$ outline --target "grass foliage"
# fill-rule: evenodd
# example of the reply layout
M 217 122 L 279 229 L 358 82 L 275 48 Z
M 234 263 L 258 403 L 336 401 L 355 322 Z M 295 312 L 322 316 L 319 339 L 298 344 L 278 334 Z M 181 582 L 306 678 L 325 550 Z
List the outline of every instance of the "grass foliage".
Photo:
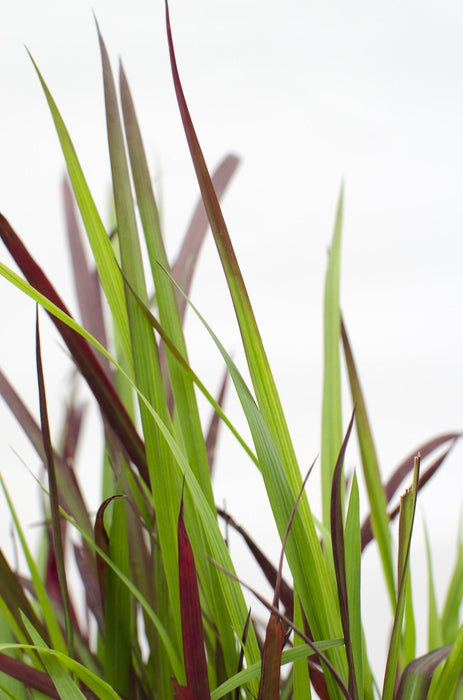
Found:
M 461 696 L 463 632 L 458 614 L 463 594 L 461 545 L 443 611 L 438 610 L 429 555 L 429 652 L 415 659 L 415 617 L 410 580 L 410 549 L 418 492 L 441 465 L 459 435 L 452 432 L 429 440 L 402 462 L 383 485 L 357 366 L 340 309 L 340 282 L 343 194 L 339 199 L 326 276 L 324 311 L 324 355 L 321 470 L 322 510 L 320 522 L 312 512 L 280 400 L 219 200 L 236 168 L 237 160 L 229 155 L 210 177 L 182 90 L 166 2 L 166 23 L 173 82 L 201 198 L 177 260 L 172 265 L 166 254 L 155 195 L 127 78 L 120 65 L 118 87 L 99 31 L 115 219 L 114 229 L 109 233 L 95 205 L 66 126 L 38 66 L 33 62 L 54 122 L 69 174 L 64 193 L 68 236 L 81 319 L 75 320 L 51 283 L 4 216 L 0 214 L 0 236 L 23 276 L 0 262 L 0 273 L 49 314 L 98 406 L 105 439 L 100 508 L 92 520 L 71 462 L 80 437 L 81 409 L 71 401 L 61 445 L 52 445 L 37 313 L 36 356 L 41 418 L 37 422 L 7 379 L 0 373 L 0 391 L 46 467 L 42 558 L 31 553 L 5 484 L 1 483 L 29 574 L 22 577 L 0 552 L 0 686 L 2 697 L 24 699 L 44 697 L 74 699 L 187 700 L 258 698 L 328 699 L 443 700 Z M 250 470 L 258 468 L 282 544 L 280 564 L 273 564 L 230 514 L 215 507 L 212 474 L 218 430 L 229 429 L 241 445 Z M 248 385 L 237 366 L 188 296 L 197 258 L 209 225 L 212 232 L 236 315 L 250 379 Z M 363 627 L 360 592 L 362 553 L 373 539 L 380 553 L 380 569 L 389 597 L 393 623 L 383 679 L 373 679 Z M 253 592 L 269 611 L 264 635 L 251 616 L 223 534 L 223 522 L 240 533 L 274 590 L 272 602 Z M 226 375 L 220 396 L 215 398 L 190 366 L 183 322 L 188 304 L 209 333 L 223 359 Z M 248 445 L 222 410 L 226 385 L 232 384 L 253 440 Z M 341 409 L 341 362 L 344 356 L 354 411 L 346 430 Z M 346 475 L 342 463 L 352 431 L 357 430 L 361 461 L 357 472 Z M 202 425 L 197 396 L 202 393 L 213 409 L 210 425 Z M 370 516 L 360 523 L 359 479 L 365 482 Z M 69 583 L 69 558 L 75 559 L 81 581 Z M 75 613 L 74 596 L 85 595 L 85 615 Z M 404 482 L 409 484 L 396 508 L 392 501 Z M 398 543 L 395 547 L 390 523 L 398 517 Z M 87 263 L 83 234 L 87 239 L 94 259 Z M 290 580 L 282 579 L 283 557 L 287 561 Z

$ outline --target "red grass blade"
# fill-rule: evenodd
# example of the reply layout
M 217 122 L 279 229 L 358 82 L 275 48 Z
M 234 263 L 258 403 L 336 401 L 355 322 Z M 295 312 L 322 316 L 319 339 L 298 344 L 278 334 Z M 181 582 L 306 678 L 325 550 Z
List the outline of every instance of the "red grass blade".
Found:
M 220 517 L 237 532 L 242 536 L 252 554 L 259 565 L 262 572 L 271 586 L 275 589 L 278 575 L 278 570 L 270 561 L 242 526 L 241 526 L 223 509 L 217 508 L 217 512 Z M 280 600 L 285 608 L 285 615 L 292 620 L 293 612 L 293 588 L 282 578 L 280 582 Z
M 139 470 L 144 480 L 149 484 L 149 479 L 144 446 L 130 418 L 113 387 L 85 339 L 61 321 L 49 314 L 51 318 L 69 349 L 77 366 L 88 384 L 100 406 L 103 413 L 130 457 Z M 39 292 L 67 314 L 71 315 L 51 283 L 29 253 L 6 219 L 0 213 L 0 236 L 10 253 L 30 284 Z
M 195 210 L 177 258 L 172 268 L 172 276 L 187 297 L 189 294 L 193 275 L 203 242 L 209 227 L 209 221 L 202 197 L 200 198 Z M 218 199 L 220 199 L 224 192 L 239 163 L 239 159 L 233 155 L 228 155 L 219 165 L 212 175 L 212 183 Z M 177 292 L 177 299 L 181 318 L 184 318 L 187 302 L 185 296 Z
M 354 700 L 359 697 L 355 672 L 355 668 L 350 625 L 349 606 L 346 573 L 346 555 L 344 539 L 344 524 L 342 504 L 342 473 L 345 453 L 354 422 L 355 411 L 353 412 L 338 458 L 333 475 L 330 513 L 333 555 L 338 593 L 339 604 L 349 671 L 349 677 L 348 684 L 349 692 Z
M 206 436 L 206 448 L 211 475 L 213 474 L 214 466 L 215 451 L 221 422 L 220 417 L 216 410 L 214 410 L 210 421 Z M 224 401 L 229 375 L 228 369 L 225 369 L 217 401 L 217 403 L 222 409 Z
M 276 615 L 272 613 L 267 626 L 266 635 L 263 652 L 261 676 L 258 695 L 258 700 L 278 700 L 280 687 L 280 680 L 281 658 L 283 643 L 283 630 L 281 621 Z
M 185 526 L 183 514 L 183 494 L 178 521 L 178 547 L 180 596 L 183 648 L 187 686 L 186 690 L 177 684 L 176 692 L 190 693 L 178 696 L 179 700 L 206 700 L 210 695 L 204 639 L 201 608 L 198 587 L 195 563 L 192 549 Z

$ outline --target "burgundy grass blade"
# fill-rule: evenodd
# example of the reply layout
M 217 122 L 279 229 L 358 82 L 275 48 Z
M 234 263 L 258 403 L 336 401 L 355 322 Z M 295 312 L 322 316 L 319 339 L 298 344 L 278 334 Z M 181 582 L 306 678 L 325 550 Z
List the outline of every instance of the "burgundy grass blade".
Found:
M 349 607 L 346 574 L 346 555 L 344 539 L 344 523 L 342 501 L 342 490 L 343 480 L 342 475 L 345 453 L 354 422 L 355 410 L 351 418 L 337 461 L 333 475 L 332 486 L 330 516 L 333 554 L 341 618 L 349 673 L 348 686 L 349 692 L 354 700 L 358 698 L 354 659 L 350 629 Z
M 201 197 L 197 204 L 177 258 L 172 268 L 172 276 L 187 297 L 191 288 L 191 284 L 201 248 L 209 227 L 209 221 L 203 200 Z M 233 155 L 227 155 L 210 177 L 219 202 L 239 163 L 239 159 Z M 177 298 L 180 316 L 183 321 L 187 304 L 185 296 L 177 292 Z
M 116 392 L 86 340 L 60 320 L 49 314 L 71 353 L 74 360 L 81 373 L 86 380 L 102 411 L 132 461 L 138 468 L 144 480 L 149 484 L 149 477 L 144 446 L 128 414 L 120 400 Z M 49 280 L 31 256 L 6 219 L 0 213 L 0 236 L 10 253 L 30 284 L 39 292 L 69 316 L 71 315 Z
M 221 420 L 219 414 L 214 410 L 210 421 L 206 436 L 206 448 L 211 476 L 213 475 L 215 460 L 215 454 Z M 217 404 L 223 409 L 223 406 L 229 375 L 228 369 L 225 369 L 219 393 L 217 400 Z
M 101 288 L 97 272 L 90 269 L 84 247 L 83 238 L 78 220 L 73 193 L 67 178 L 63 178 L 62 188 L 63 200 L 66 222 L 66 229 L 73 271 L 74 282 L 82 324 L 103 346 L 107 347 L 107 343 L 101 295 Z M 103 356 L 98 359 L 110 375 L 110 365 L 108 360 Z
M 278 571 L 242 526 L 235 522 L 233 518 L 223 509 L 217 508 L 218 515 L 224 519 L 226 523 L 232 526 L 234 530 L 242 536 L 264 575 L 274 590 L 277 582 Z M 291 619 L 293 615 L 293 588 L 281 577 L 280 588 L 280 600 L 285 608 L 285 615 Z
M 174 696 L 174 700 L 198 700 L 194 694 L 186 687 L 181 685 L 173 678 Z M 209 697 L 211 696 L 206 696 Z
M 12 658 L 1 652 L 0 653 L 0 671 L 24 684 L 26 686 L 42 693 L 46 696 L 55 700 L 60 700 L 60 697 L 52 680 L 49 675 L 32 667 L 27 665 L 16 659 Z
M 51 439 L 44 375 L 42 361 L 39 322 L 39 311 L 37 306 L 36 311 L 36 361 L 39 397 L 41 427 L 43 440 L 43 445 L 46 458 L 45 462 L 48 476 L 49 498 L 51 517 L 51 537 L 55 561 L 59 596 L 62 602 L 64 614 L 69 655 L 73 656 L 73 626 L 69 591 L 67 581 L 64 553 L 63 534 L 61 523 L 62 519 L 60 512 L 59 493 L 54 458 L 54 452 Z
M 197 576 L 192 547 L 185 526 L 183 514 L 183 493 L 178 522 L 178 544 L 179 578 L 182 631 L 183 649 L 187 686 L 186 690 L 177 684 L 177 692 L 188 692 L 192 695 L 178 695 L 179 700 L 183 698 L 187 700 L 206 700 L 210 695 L 201 608 L 198 587 Z
M 104 612 L 101 599 L 101 592 L 97 575 L 95 572 L 95 567 L 89 565 L 89 559 L 83 547 L 78 545 L 73 545 L 74 556 L 81 580 L 85 591 L 86 607 L 94 616 L 97 622 L 99 630 L 103 633 L 105 624 L 104 621 Z
M 261 676 L 258 694 L 258 700 L 278 700 L 280 687 L 281 658 L 283 643 L 283 630 L 281 620 L 272 612 L 267 627 L 262 659 L 262 663 Z

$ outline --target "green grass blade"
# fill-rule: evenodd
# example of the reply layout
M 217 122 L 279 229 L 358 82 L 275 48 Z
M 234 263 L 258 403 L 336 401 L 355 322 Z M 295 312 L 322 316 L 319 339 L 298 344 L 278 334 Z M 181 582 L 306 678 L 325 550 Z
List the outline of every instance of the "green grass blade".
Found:
M 16 513 L 10 495 L 2 478 L 0 475 L 0 484 L 4 493 L 26 561 L 40 606 L 40 610 L 43 617 L 43 621 L 49 636 L 50 642 L 57 650 L 65 652 L 66 646 L 42 580 L 40 574 L 30 550 L 25 536 Z M 18 610 L 22 609 L 36 629 L 41 629 L 41 625 L 35 626 L 35 622 L 36 616 L 29 613 L 29 606 L 25 607 L 18 599 L 15 603 L 19 603 Z
M 68 170 L 69 175 L 97 267 L 105 294 L 111 310 L 112 319 L 117 329 L 126 358 L 130 360 L 130 340 L 127 313 L 124 302 L 124 294 L 122 278 L 115 262 L 113 250 L 105 229 L 90 192 L 72 142 L 63 120 L 54 100 L 32 56 L 30 56 L 45 95 L 56 129 Z
M 443 642 L 446 644 L 454 642 L 458 631 L 459 619 L 459 613 L 463 596 L 463 541 L 459 539 L 456 559 L 445 600 L 441 621 L 441 627 L 443 635 Z
M 340 340 L 340 310 L 339 303 L 340 269 L 342 222 L 343 210 L 343 192 L 341 191 L 338 204 L 333 237 L 329 254 L 325 285 L 324 312 L 324 370 L 322 407 L 321 464 L 322 502 L 323 523 L 328 530 L 330 526 L 331 492 L 333 476 L 339 453 L 343 441 L 339 344 Z
M 459 629 L 446 661 L 438 676 L 432 683 L 428 697 L 428 700 L 447 700 L 455 698 L 458 683 L 462 673 L 463 645 L 463 625 Z
M 377 541 L 387 587 L 393 611 L 396 603 L 395 581 L 391 541 L 389 529 L 389 519 L 386 507 L 386 498 L 381 479 L 377 457 L 364 399 L 355 363 L 345 327 L 341 319 L 341 333 L 345 358 L 348 372 L 352 397 L 356 410 L 356 424 L 364 475 L 370 506 L 373 532 Z
M 43 640 L 28 620 L 24 618 L 25 624 L 41 658 L 43 663 L 49 674 L 61 698 L 66 698 L 66 700 L 85 700 L 85 696 L 70 675 L 67 669 L 63 668 L 57 657 L 44 654 L 40 651 L 45 645 Z
M 401 511 L 399 521 L 398 566 L 398 588 L 397 601 L 385 672 L 382 696 L 382 700 L 393 700 L 401 647 L 402 627 L 408 586 L 410 549 L 416 505 L 416 500 L 418 485 L 420 459 L 416 456 L 413 480 L 412 485 L 401 498 Z
M 105 664 L 105 679 L 120 694 L 125 697 L 130 697 L 130 682 L 132 666 L 131 655 L 132 644 L 131 635 L 131 623 L 132 609 L 130 593 L 118 574 L 112 569 L 107 566 L 105 597 L 105 637 L 104 644 Z M 129 556 L 129 544 L 127 534 L 126 515 L 125 511 L 126 505 L 126 499 L 116 499 L 113 504 L 108 556 L 126 577 L 130 577 Z
M 443 646 L 443 637 L 441 621 L 439 617 L 436 593 L 435 589 L 431 550 L 428 531 L 425 523 L 424 528 L 427 560 L 428 578 L 428 649 L 434 649 Z

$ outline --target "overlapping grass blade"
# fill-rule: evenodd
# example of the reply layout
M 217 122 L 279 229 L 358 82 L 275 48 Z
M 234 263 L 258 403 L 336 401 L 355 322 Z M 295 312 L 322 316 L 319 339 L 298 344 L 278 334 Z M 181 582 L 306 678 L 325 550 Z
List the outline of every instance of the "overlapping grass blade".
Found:
M 137 201 L 156 292 L 156 298 L 161 324 L 181 354 L 188 360 L 187 350 L 182 328 L 182 323 L 177 305 L 175 291 L 158 264 L 167 267 L 168 263 L 160 228 L 159 217 L 137 119 L 126 76 L 121 65 L 120 72 L 120 87 L 126 137 Z M 190 377 L 172 356 L 168 352 L 167 359 L 176 415 L 178 421 L 176 429 L 181 431 L 181 435 L 189 461 L 211 505 L 213 505 L 213 497 L 207 455 L 193 383 Z
M 354 359 L 344 324 L 341 318 L 341 335 L 353 402 L 356 408 L 356 424 L 364 476 L 369 500 L 373 532 L 377 541 L 389 596 L 393 610 L 395 609 L 396 599 L 396 589 L 393 562 L 391 540 L 389 532 L 389 519 L 386 508 L 386 498 L 381 479 L 377 457 L 364 399 Z
M 280 535 L 283 536 L 293 504 L 301 484 L 301 476 L 280 401 L 240 270 L 220 208 L 194 129 L 182 89 L 177 68 L 171 33 L 168 6 L 166 1 L 166 18 L 171 64 L 178 103 L 191 155 L 205 206 L 232 297 L 257 401 L 257 407 L 246 389 L 240 398 L 244 402 L 266 488 Z M 328 599 L 332 590 L 321 551 L 307 499 L 303 498 L 295 523 L 294 535 L 289 538 L 287 553 L 290 565 L 303 605 L 314 631 L 320 638 L 336 636 L 340 623 L 335 605 Z M 335 686 L 333 692 L 335 698 L 338 692 Z
M 173 467 L 170 451 L 144 403 L 140 402 L 140 412 L 145 442 L 151 488 L 156 517 L 156 524 L 171 610 L 166 609 L 160 612 L 165 622 L 173 626 L 178 645 L 181 639 L 180 619 L 177 612 L 180 606 L 179 598 L 176 523 L 176 511 L 180 496 L 180 484 L 176 471 Z M 114 81 L 108 55 L 100 32 L 98 32 L 103 73 L 107 128 L 121 265 L 124 275 L 137 294 L 147 304 L 147 295 L 143 265 L 124 141 Z M 124 289 L 129 324 L 131 357 L 137 387 L 161 416 L 164 423 L 172 430 L 166 402 L 157 349 L 152 330 L 145 315 L 133 295 L 127 294 Z
M 184 474 L 194 503 L 194 510 L 200 517 L 213 559 L 223 566 L 228 571 L 233 571 L 233 564 L 217 524 L 215 509 L 212 511 L 193 475 L 182 451 L 169 430 L 155 410 L 120 366 L 102 345 L 60 308 L 55 305 L 46 297 L 41 294 L 5 265 L 0 262 L 0 274 L 35 301 L 41 304 L 46 310 L 83 337 L 111 361 L 133 386 L 155 420 L 180 470 L 179 477 Z M 228 610 L 231 623 L 231 629 L 242 630 L 247 616 L 247 608 L 241 591 L 238 585 L 226 576 L 219 576 L 223 597 Z M 162 640 L 167 649 L 174 674 L 178 677 L 182 676 L 176 657 L 176 653 L 159 619 L 140 593 L 119 570 L 118 574 L 135 597 L 142 605 L 162 636 Z M 259 656 L 255 634 L 251 628 L 246 645 L 246 656 L 250 664 Z M 94 546 L 93 539 L 76 525 L 83 538 L 104 558 L 104 554 Z M 110 566 L 114 566 L 110 559 L 105 559 Z

